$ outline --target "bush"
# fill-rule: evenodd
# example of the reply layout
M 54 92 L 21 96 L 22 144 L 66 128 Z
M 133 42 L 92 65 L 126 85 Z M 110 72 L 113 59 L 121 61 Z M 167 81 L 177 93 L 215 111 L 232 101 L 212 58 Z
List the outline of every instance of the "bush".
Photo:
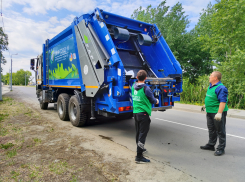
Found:
M 193 104 L 202 105 L 204 104 L 205 94 L 206 96 L 207 89 L 209 86 L 209 76 L 205 75 L 204 76 L 200 76 L 195 83 L 191 83 L 189 79 L 190 78 L 184 78 L 183 81 L 183 91 L 181 94 L 181 102 Z

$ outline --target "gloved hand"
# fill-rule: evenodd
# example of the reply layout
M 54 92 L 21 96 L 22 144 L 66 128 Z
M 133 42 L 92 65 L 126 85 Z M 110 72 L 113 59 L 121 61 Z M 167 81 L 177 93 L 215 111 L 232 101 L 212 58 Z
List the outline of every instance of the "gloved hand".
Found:
M 215 120 L 220 121 L 221 121 L 222 115 L 222 113 L 217 113 L 214 118 Z
M 202 106 L 201 111 L 205 111 L 205 106 L 206 105 Z
M 159 100 L 157 99 L 155 100 L 157 100 L 156 104 L 159 104 Z

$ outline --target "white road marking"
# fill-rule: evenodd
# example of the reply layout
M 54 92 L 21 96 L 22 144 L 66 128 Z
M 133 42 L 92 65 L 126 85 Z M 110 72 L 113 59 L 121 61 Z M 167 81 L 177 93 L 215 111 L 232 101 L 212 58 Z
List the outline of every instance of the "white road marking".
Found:
M 180 125 L 194 128 L 202 130 L 208 131 L 208 129 L 197 127 L 193 126 L 180 123 L 176 122 L 163 119 L 157 118 L 155 118 L 155 119 L 167 122 L 176 124 Z M 235 136 L 237 135 L 225 134 L 228 136 L 235 137 L 236 138 L 245 139 L 245 137 Z

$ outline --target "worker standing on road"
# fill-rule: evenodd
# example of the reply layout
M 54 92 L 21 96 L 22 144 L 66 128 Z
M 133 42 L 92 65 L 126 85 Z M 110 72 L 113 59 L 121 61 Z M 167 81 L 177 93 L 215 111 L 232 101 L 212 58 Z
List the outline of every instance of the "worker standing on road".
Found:
M 144 147 L 147 134 L 150 128 L 150 124 L 151 120 L 150 119 L 152 108 L 152 104 L 157 104 L 159 103 L 158 99 L 154 98 L 152 91 L 144 82 L 145 82 L 147 75 L 146 71 L 142 70 L 140 70 L 137 74 L 138 83 L 137 81 L 132 87 L 133 110 L 135 120 L 136 136 L 137 151 L 137 155 L 135 159 L 136 163 L 146 163 L 151 161 L 149 160 L 144 157 L 143 156 L 143 152 L 147 151 Z
M 204 111 L 206 107 L 207 116 L 206 114 L 207 121 L 207 125 L 209 133 L 209 140 L 207 145 L 199 147 L 202 148 L 200 149 L 215 151 L 214 155 L 216 156 L 220 156 L 224 154 L 225 153 L 226 141 L 226 117 L 228 109 L 227 103 L 228 101 L 228 91 L 226 87 L 221 83 L 221 73 L 217 71 L 215 71 L 210 75 L 209 79 L 210 85 L 207 91 L 205 99 L 205 106 L 203 106 L 201 110 Z M 219 144 L 216 151 L 215 150 L 214 146 L 216 145 L 217 139 L 218 138 L 219 140 Z

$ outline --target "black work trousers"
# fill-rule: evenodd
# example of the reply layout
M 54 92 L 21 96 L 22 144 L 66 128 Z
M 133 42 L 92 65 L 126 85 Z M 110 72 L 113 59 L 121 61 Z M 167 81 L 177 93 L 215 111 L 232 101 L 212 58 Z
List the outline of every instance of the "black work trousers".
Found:
M 207 113 L 206 117 L 207 119 L 207 124 L 209 135 L 209 139 L 208 144 L 214 146 L 216 145 L 217 139 L 218 137 L 219 141 L 219 144 L 217 148 L 217 150 L 224 150 L 226 146 L 226 118 L 227 112 L 228 111 L 224 112 L 223 111 L 221 121 L 218 121 L 214 119 L 216 113 Z
M 137 152 L 137 156 L 140 157 L 142 156 L 145 143 L 148 132 L 150 128 L 150 123 L 151 121 L 149 115 L 145 112 L 141 112 L 143 113 L 138 113 L 134 114 L 135 121 L 136 135 Z

